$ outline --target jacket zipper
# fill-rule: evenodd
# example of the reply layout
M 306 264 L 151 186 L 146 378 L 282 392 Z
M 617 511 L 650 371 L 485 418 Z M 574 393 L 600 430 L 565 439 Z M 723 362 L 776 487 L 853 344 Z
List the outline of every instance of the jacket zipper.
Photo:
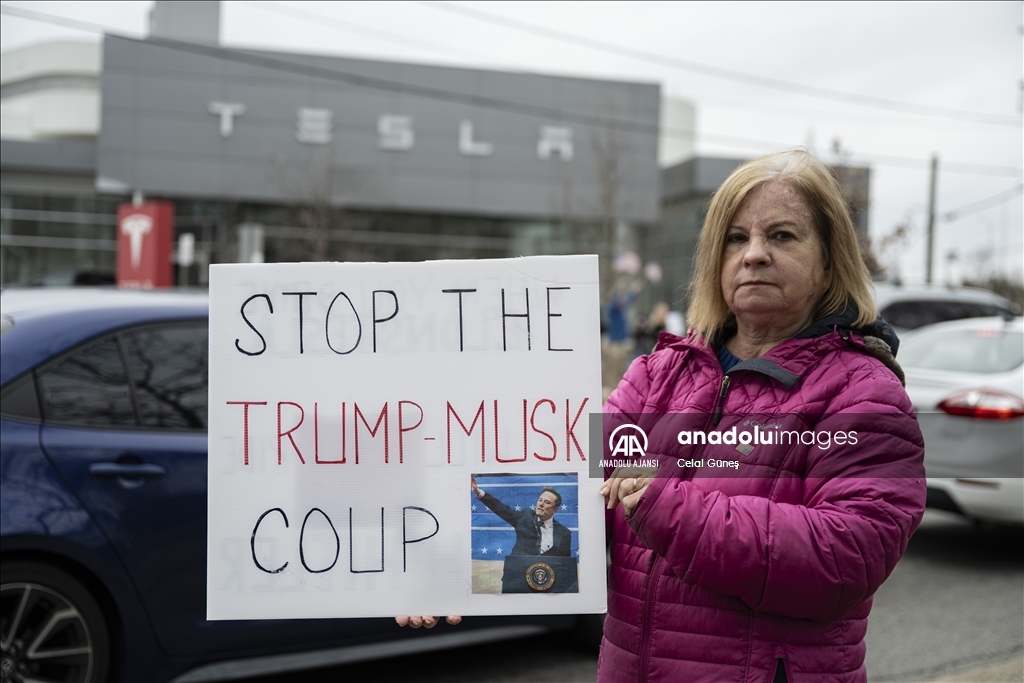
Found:
M 661 567 L 664 559 L 656 554 L 654 563 L 648 576 L 648 585 L 644 599 L 642 615 L 641 651 L 638 674 L 639 683 L 645 683 L 647 679 L 647 669 L 650 660 L 651 640 L 651 624 L 654 600 Z M 731 378 L 725 374 L 720 388 L 716 407 L 713 418 L 713 425 L 717 426 L 721 418 L 724 404 L 731 382 Z
M 718 396 L 718 399 L 713 418 L 712 426 L 716 426 L 719 424 L 722 414 L 724 404 L 731 382 L 731 378 L 727 375 L 725 375 L 722 382 Z
M 656 555 L 654 563 L 648 576 L 647 592 L 644 599 L 642 616 L 641 653 L 638 674 L 638 682 L 643 683 L 647 682 L 647 668 L 649 664 L 651 645 L 651 625 L 654 599 L 660 575 L 660 569 L 664 559 L 660 555 Z

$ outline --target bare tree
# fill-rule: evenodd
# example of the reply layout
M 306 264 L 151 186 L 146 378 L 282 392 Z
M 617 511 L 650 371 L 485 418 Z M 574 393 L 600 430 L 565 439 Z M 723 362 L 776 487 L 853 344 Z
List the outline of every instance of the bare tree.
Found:
M 885 275 L 886 269 L 882 266 L 874 252 L 871 240 L 865 231 L 857 231 L 857 239 L 862 259 L 869 272 L 873 279 L 878 279 Z
M 832 151 L 835 157 L 831 170 L 844 194 L 850 216 L 854 223 L 859 247 L 865 265 L 873 278 L 881 277 L 885 271 L 874 252 L 867 230 L 867 214 L 869 206 L 869 169 L 850 165 L 850 151 L 842 147 L 841 141 L 838 137 L 833 140 Z
M 333 146 L 329 145 L 311 152 L 308 162 L 297 168 L 291 168 L 276 158 L 272 160 L 274 179 L 288 203 L 293 209 L 298 226 L 304 230 L 305 239 L 293 242 L 283 255 L 289 259 L 317 261 L 328 260 L 330 253 L 330 241 L 331 231 L 339 212 L 332 204 L 335 171 Z
M 619 240 L 617 234 L 622 208 L 622 190 L 625 184 L 623 161 L 627 146 L 615 105 L 602 107 L 606 114 L 607 125 L 590 129 L 589 141 L 594 160 L 594 170 L 598 183 L 598 193 L 596 211 L 589 211 L 597 215 L 597 238 L 595 242 L 600 257 L 599 274 L 605 295 L 609 294 L 614 286 L 612 267 Z
M 898 279 L 897 265 L 898 257 L 908 240 L 913 229 L 912 222 L 913 210 L 908 210 L 902 220 L 887 234 L 877 242 L 877 253 L 886 259 L 885 263 L 879 262 L 882 273 L 894 279 Z

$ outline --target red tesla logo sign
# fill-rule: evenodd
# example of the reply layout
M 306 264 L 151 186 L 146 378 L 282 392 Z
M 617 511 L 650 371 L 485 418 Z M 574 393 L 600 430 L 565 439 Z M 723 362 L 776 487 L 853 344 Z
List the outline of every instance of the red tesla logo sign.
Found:
M 154 201 L 138 205 L 122 204 L 118 211 L 118 226 L 117 285 L 124 287 L 144 288 L 167 287 L 173 285 L 173 273 L 170 257 L 174 233 L 174 206 L 172 202 Z

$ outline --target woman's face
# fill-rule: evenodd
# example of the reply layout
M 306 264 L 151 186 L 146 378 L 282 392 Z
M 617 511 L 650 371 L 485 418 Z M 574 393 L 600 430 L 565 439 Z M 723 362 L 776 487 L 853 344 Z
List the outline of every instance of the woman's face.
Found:
M 814 309 L 822 293 L 824 278 L 823 248 L 809 207 L 801 195 L 785 183 L 771 182 L 753 190 L 741 204 L 727 230 L 722 266 L 721 283 L 724 299 L 742 327 L 784 329 L 799 325 L 791 334 L 811 322 Z

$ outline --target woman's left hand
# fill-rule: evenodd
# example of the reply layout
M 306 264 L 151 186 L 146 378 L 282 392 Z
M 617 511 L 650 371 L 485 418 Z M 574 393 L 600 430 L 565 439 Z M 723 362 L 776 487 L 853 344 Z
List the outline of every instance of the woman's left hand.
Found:
M 614 509 L 617 505 L 621 504 L 627 516 L 630 515 L 642 496 L 646 488 L 654 478 L 648 472 L 639 468 L 617 468 L 612 474 L 610 478 L 601 485 L 600 492 L 606 499 L 608 509 Z
M 429 629 L 433 628 L 440 621 L 439 617 L 433 616 L 395 616 L 396 623 L 401 627 L 409 626 L 414 629 L 422 627 Z M 451 625 L 456 625 L 460 623 L 463 618 L 459 615 L 447 615 L 446 622 Z

